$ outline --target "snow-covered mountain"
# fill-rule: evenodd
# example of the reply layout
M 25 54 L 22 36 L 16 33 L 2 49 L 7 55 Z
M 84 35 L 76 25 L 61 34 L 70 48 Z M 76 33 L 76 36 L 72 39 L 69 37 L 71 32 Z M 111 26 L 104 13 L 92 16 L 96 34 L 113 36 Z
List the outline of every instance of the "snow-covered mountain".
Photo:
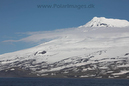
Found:
M 108 19 L 104 17 L 94 17 L 93 19 L 84 25 L 80 26 L 81 27 L 124 27 L 129 26 L 129 22 L 127 20 L 113 19 Z
M 129 78 L 129 32 L 128 21 L 124 20 L 112 19 L 107 19 L 103 17 L 98 18 L 94 17 L 91 21 L 87 23 L 87 24 L 77 28 L 68 29 L 65 33 L 68 33 L 52 40 L 41 44 L 32 48 L 27 49 L 10 53 L 8 53 L 0 55 L 0 76 L 3 77 L 56 77 L 80 77 L 109 78 Z M 107 27 L 99 27 L 102 22 L 107 25 L 109 26 Z M 100 24 L 97 27 L 96 24 Z

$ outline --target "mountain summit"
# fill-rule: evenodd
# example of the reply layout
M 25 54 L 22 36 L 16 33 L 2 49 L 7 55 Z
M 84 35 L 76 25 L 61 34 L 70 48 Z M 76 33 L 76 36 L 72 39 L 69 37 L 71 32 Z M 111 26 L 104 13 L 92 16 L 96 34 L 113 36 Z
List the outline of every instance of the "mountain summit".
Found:
M 84 25 L 80 26 L 81 27 L 124 27 L 129 26 L 129 22 L 127 20 L 113 19 L 110 18 L 110 19 L 103 17 L 94 17 L 93 19 Z

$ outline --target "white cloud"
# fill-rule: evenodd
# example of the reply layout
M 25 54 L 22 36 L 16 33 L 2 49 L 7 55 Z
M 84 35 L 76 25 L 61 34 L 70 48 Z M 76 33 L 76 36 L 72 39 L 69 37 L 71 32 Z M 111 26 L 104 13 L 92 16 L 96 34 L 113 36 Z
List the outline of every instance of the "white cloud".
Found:
M 38 42 L 44 40 L 48 40 L 57 38 L 61 37 L 65 35 L 69 35 L 68 34 L 70 35 L 72 30 L 75 28 L 68 28 L 66 29 L 61 29 L 50 31 L 43 31 L 33 32 L 29 32 L 21 33 L 22 34 L 24 34 L 29 35 L 27 37 L 16 40 L 6 40 L 2 42 Z M 19 33 L 17 33 L 19 34 L 21 34 Z
M 2 42 L 28 42 L 41 43 L 45 41 L 50 41 L 48 40 L 56 39 L 60 38 L 65 37 L 67 36 L 68 38 L 66 39 L 81 41 L 85 41 L 85 43 L 94 44 L 101 43 L 105 43 L 103 44 L 114 46 L 118 44 L 119 45 L 127 45 L 129 42 L 129 31 L 128 27 L 126 28 L 113 28 L 109 27 L 111 28 L 71 28 L 61 29 L 50 31 L 46 31 L 30 32 L 26 32 L 25 34 L 29 36 L 22 38 L 18 40 L 6 40 Z
M 2 41 L 5 42 L 18 42 L 20 40 L 4 40 L 6 41 Z

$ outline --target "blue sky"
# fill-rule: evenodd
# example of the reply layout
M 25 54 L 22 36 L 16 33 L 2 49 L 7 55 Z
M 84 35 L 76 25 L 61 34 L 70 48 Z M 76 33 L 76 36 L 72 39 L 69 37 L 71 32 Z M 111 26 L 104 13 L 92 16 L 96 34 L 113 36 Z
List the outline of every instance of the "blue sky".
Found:
M 83 25 L 89 21 L 95 16 L 99 17 L 114 18 L 121 19 L 125 19 L 129 21 L 129 0 L 0 0 L 0 54 L 11 52 L 15 51 L 32 47 L 44 42 L 44 40 L 41 41 L 41 40 L 34 41 L 26 39 L 28 37 L 33 34 L 38 33 L 39 33 L 42 31 L 53 31 L 57 29 L 61 29 L 68 28 L 77 27 L 81 25 Z M 69 4 L 70 5 L 94 5 L 94 8 L 79 8 L 81 9 L 73 8 L 38 8 L 37 5 L 54 5 L 52 4 L 61 5 L 59 4 L 65 5 Z

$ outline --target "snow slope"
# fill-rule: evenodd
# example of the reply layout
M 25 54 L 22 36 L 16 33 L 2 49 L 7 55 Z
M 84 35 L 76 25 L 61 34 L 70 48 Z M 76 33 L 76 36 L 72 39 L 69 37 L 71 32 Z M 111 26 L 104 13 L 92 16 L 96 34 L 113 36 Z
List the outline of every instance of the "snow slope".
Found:
M 120 73 L 121 74 L 125 74 L 125 72 L 115 72 L 118 70 L 112 70 L 110 66 L 115 64 L 117 63 L 115 62 L 119 63 L 116 67 L 118 66 L 118 68 L 123 67 L 128 69 L 124 70 L 120 70 L 122 71 L 126 71 L 127 74 L 129 71 L 128 67 L 129 63 L 129 31 L 128 22 L 125 20 L 111 19 L 107 19 L 103 17 L 99 18 L 95 17 L 92 20 L 85 25 L 81 26 L 82 27 L 72 29 L 68 29 L 67 34 L 52 40 L 48 42 L 46 42 L 32 48 L 27 49 L 10 53 L 8 53 L 0 55 L 0 71 L 7 69 L 18 67 L 24 69 L 28 69 L 34 72 L 39 73 L 38 76 L 46 75 L 50 75 L 48 74 L 43 74 L 47 72 L 58 71 L 65 69 L 66 68 L 75 67 L 77 68 L 71 70 L 74 71 L 80 67 L 84 65 L 91 65 L 95 68 L 87 67 L 88 68 L 82 67 L 82 71 L 91 70 L 96 70 L 101 69 L 99 70 L 115 71 L 113 75 L 114 77 Z M 101 23 L 107 23 L 108 27 L 103 26 L 105 27 L 96 26 L 96 24 Z M 69 71 L 64 71 L 64 73 L 68 72 L 69 74 Z M 90 27 L 92 23 L 93 27 Z M 12 71 L 16 69 L 11 69 L 11 71 Z M 95 64 L 100 64 L 98 65 Z M 101 74 L 97 75 L 98 76 Z M 86 75 L 81 75 L 84 76 Z

